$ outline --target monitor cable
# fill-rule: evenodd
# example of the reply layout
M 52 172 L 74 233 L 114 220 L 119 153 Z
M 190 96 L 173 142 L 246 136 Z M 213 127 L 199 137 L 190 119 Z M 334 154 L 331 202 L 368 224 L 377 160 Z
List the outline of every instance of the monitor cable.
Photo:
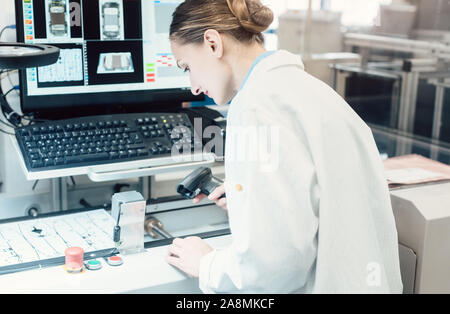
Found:
M 6 93 L 3 92 L 2 84 L 0 79 L 0 109 L 3 115 L 7 121 L 11 124 L 10 126 L 14 128 L 19 127 L 21 124 L 21 116 L 12 109 L 9 104 L 6 98 L 6 97 L 14 88 Z M 9 71 L 1 70 L 0 75 Z
M 6 97 L 13 91 L 16 90 L 19 94 L 19 86 L 13 84 L 9 75 L 12 71 L 13 72 L 17 70 L 1 70 L 0 74 L 7 73 L 7 77 L 12 87 L 5 93 L 3 93 L 3 88 L 0 83 L 0 109 L 1 113 L 9 123 L 4 122 L 0 118 L 0 122 L 10 127 L 14 128 L 19 127 L 24 125 L 22 120 L 28 121 L 29 125 L 38 122 L 44 122 L 49 121 L 44 119 L 37 119 L 31 116 L 25 115 L 21 115 L 14 111 L 9 104 Z M 5 77 L 1 78 L 2 81 Z
M 13 25 L 8 25 L 4 27 L 0 30 L 0 40 L 2 36 L 4 31 L 8 29 L 16 29 L 16 25 L 12 24 Z

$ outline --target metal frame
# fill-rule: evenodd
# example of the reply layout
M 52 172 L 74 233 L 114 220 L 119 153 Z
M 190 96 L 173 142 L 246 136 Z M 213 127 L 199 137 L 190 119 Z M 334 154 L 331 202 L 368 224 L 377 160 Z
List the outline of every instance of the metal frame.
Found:
M 423 41 L 381 36 L 352 33 L 346 33 L 344 40 L 346 46 L 356 46 L 365 48 L 382 49 L 392 51 L 396 51 L 409 52 L 436 58 L 450 59 L 450 46 L 442 43 L 436 42 Z
M 396 123 L 391 123 L 391 127 L 397 128 L 402 131 L 413 133 L 414 127 L 419 79 L 421 73 L 438 71 L 442 61 L 450 60 L 450 46 L 437 42 L 432 42 L 363 34 L 347 33 L 344 40 L 346 46 L 355 46 L 361 48 L 362 60 L 358 70 L 353 69 L 343 66 L 335 65 L 335 77 L 334 88 L 341 96 L 345 96 L 345 76 L 339 75 L 338 70 L 364 73 L 368 75 L 382 76 L 386 77 L 386 72 L 400 75 L 401 82 L 400 86 L 394 86 L 392 104 L 398 103 L 398 108 L 398 112 L 394 111 L 397 107 L 393 105 L 392 118 L 398 113 L 398 120 Z M 390 65 L 400 70 L 378 70 L 390 64 L 382 62 L 369 63 L 370 49 L 379 49 L 412 53 L 416 55 L 425 56 L 424 58 L 417 58 L 393 61 Z M 441 116 L 443 96 L 443 88 L 442 84 L 436 83 L 436 96 L 435 109 L 433 123 L 433 138 L 438 139 L 440 130 Z M 394 93 L 399 90 L 399 100 Z M 338 82 L 344 78 L 344 84 Z
M 399 107 L 398 124 L 398 129 L 402 131 L 411 132 L 411 134 L 414 130 L 415 113 L 416 109 L 417 94 L 419 79 L 419 72 L 412 71 L 410 72 L 402 72 L 402 79 L 400 97 Z
M 54 209 L 58 209 L 63 211 L 68 209 L 67 187 L 66 180 L 62 178 L 52 178 L 51 182 L 52 204 Z
M 444 98 L 444 93 L 446 88 L 450 88 L 450 82 L 441 82 L 437 80 L 430 80 L 427 82 L 436 86 L 435 100 L 433 117 L 432 134 L 433 139 L 439 140 L 442 122 L 442 114 Z

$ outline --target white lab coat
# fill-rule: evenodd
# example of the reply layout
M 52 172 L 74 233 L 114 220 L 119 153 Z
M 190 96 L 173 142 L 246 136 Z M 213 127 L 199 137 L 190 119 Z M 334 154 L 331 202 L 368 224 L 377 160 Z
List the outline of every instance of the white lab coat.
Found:
M 332 88 L 305 72 L 300 57 L 284 51 L 278 51 L 259 62 L 253 69 L 243 87 L 230 104 L 227 120 L 227 135 L 225 149 L 225 181 L 230 226 L 233 241 L 229 247 L 212 251 L 201 259 L 199 280 L 201 289 L 206 293 L 402 293 L 402 285 L 399 266 L 397 234 L 386 181 L 378 151 L 370 129 Z M 249 129 L 263 139 L 272 131 L 275 135 L 268 146 L 279 155 L 279 162 L 264 166 L 263 158 L 242 158 L 242 151 L 253 145 L 250 150 L 271 151 L 261 142 L 252 140 L 247 144 L 241 144 Z

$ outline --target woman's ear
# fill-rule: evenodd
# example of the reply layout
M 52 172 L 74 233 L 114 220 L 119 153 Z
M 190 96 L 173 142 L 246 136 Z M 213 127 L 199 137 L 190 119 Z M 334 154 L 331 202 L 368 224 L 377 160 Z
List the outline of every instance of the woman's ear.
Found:
M 215 56 L 215 57 L 220 58 L 223 56 L 223 43 L 222 36 L 216 30 L 212 29 L 209 29 L 205 31 L 204 36 L 204 43 L 206 46 L 207 50 Z

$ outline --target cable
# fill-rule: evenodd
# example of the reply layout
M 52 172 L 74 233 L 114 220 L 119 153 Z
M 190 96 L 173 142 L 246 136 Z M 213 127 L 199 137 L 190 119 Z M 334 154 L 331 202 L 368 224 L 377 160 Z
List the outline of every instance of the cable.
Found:
M 44 119 L 39 119 L 27 116 L 21 116 L 22 119 L 32 122 L 45 122 L 50 121 L 52 120 Z
M 32 187 L 33 192 L 34 191 L 39 181 L 39 179 L 35 181 Z
M 8 132 L 2 129 L 0 129 L 0 132 L 8 135 L 14 136 L 16 134 Z
M 0 86 L 0 110 L 2 114 L 5 118 L 10 124 L 6 124 L 3 120 L 2 122 L 10 127 L 15 128 L 19 126 L 20 124 L 20 116 L 12 110 L 6 100 Z
M 18 72 L 18 70 L 11 70 L 7 72 L 6 76 L 11 86 L 17 91 L 17 95 L 20 95 L 19 88 L 20 90 L 20 86 L 19 85 L 15 85 L 12 81 L 11 78 L 11 74 L 14 72 Z
M 6 126 L 14 129 L 14 125 L 13 127 L 11 124 L 7 123 L 1 119 L 0 118 L 0 123 L 4 124 Z
M 0 39 L 1 39 L 3 32 L 7 29 L 16 29 L 16 25 L 12 24 L 4 27 L 3 28 L 0 32 Z
M 14 88 L 13 86 L 11 89 L 6 92 L 3 96 L 6 98 L 7 95 L 14 90 L 16 90 L 15 86 Z
M 21 123 L 21 116 L 14 111 L 10 106 L 3 92 L 2 88 L 1 79 L 0 81 L 0 108 L 4 117 L 5 117 L 7 121 L 13 125 L 15 129 L 15 127 L 19 127 Z M 5 71 L 1 70 L 3 71 L 0 71 L 0 75 Z
M 12 86 L 16 87 L 14 83 L 13 83 L 11 79 L 11 75 L 12 73 L 18 71 L 16 70 L 10 70 L 12 71 L 8 71 L 7 75 L 6 75 L 8 79 L 9 83 L 10 81 L 11 86 Z M 18 84 L 17 87 L 19 87 Z

